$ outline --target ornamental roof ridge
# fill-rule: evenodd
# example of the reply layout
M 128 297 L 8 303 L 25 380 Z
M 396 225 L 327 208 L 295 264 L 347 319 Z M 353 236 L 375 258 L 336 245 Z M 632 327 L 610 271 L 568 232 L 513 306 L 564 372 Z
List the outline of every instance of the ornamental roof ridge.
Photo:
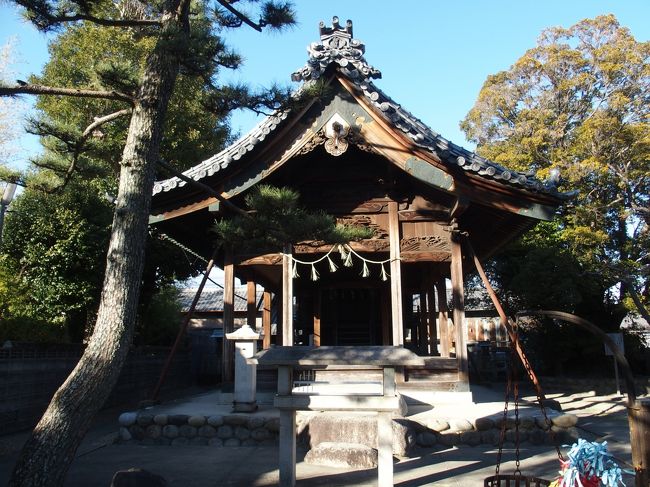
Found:
M 363 55 L 365 51 L 365 45 L 362 41 L 353 38 L 352 21 L 347 19 L 345 28 L 340 26 L 338 17 L 334 16 L 332 20 L 332 26 L 327 28 L 322 20 L 319 25 L 320 31 L 320 42 L 311 43 L 308 47 L 309 58 L 306 65 L 292 74 L 292 80 L 305 82 L 319 79 L 330 65 L 336 64 L 340 73 L 354 81 L 381 78 L 381 72 L 367 63 Z
M 396 128 L 401 131 L 420 147 L 436 155 L 448 165 L 457 166 L 465 172 L 475 173 L 482 177 L 492 179 L 511 186 L 518 186 L 530 191 L 546 194 L 562 199 L 568 199 L 574 196 L 573 192 L 565 193 L 559 192 L 556 185 L 557 181 L 553 179 L 542 181 L 530 174 L 508 169 L 450 141 L 434 131 L 419 119 L 389 97 L 371 81 L 354 81 L 355 86 L 361 91 L 365 99 L 380 111 L 385 118 Z
M 183 172 L 182 174 L 196 181 L 212 175 L 227 168 L 232 162 L 238 160 L 247 153 L 251 151 L 272 132 L 274 131 L 281 122 L 287 118 L 290 110 L 277 111 L 265 118 L 251 130 L 236 141 L 218 153 L 190 168 Z M 153 195 L 168 191 L 184 186 L 188 183 L 175 176 L 167 179 L 156 181 L 153 188 Z

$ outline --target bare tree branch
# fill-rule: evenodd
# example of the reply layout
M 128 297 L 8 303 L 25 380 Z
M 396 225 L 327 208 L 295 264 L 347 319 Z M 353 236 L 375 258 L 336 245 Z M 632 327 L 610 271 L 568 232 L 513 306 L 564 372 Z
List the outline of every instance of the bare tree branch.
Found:
M 59 188 L 63 188 L 67 185 L 75 171 L 78 161 L 79 156 L 88 137 L 99 127 L 104 124 L 123 116 L 131 113 L 131 109 L 124 109 L 96 119 L 83 131 L 81 139 L 77 143 L 72 158 L 71 162 L 63 178 L 63 181 Z
M 107 99 L 123 101 L 133 105 L 134 101 L 133 97 L 126 94 L 115 91 L 98 91 L 94 90 L 54 87 L 24 83 L 20 83 L 14 86 L 0 86 L 0 96 L 13 96 L 22 94 L 45 95 L 82 97 Z
M 252 21 L 245 15 L 233 7 L 232 6 L 230 0 L 217 0 L 217 2 L 234 15 L 240 20 L 259 32 L 262 32 L 262 26 Z

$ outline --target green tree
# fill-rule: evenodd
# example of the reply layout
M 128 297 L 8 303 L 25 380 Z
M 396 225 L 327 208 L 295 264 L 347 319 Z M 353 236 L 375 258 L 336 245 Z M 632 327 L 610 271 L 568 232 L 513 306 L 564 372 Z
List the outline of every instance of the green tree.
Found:
M 574 260 L 583 279 L 591 280 L 600 293 L 599 300 L 623 303 L 628 296 L 634 299 L 640 312 L 647 314 L 650 257 L 648 253 L 650 213 L 650 42 L 639 42 L 611 15 L 581 21 L 570 28 L 549 28 L 541 34 L 536 47 L 529 50 L 509 69 L 487 77 L 475 104 L 461 124 L 468 138 L 476 143 L 480 154 L 514 169 L 534 171 L 541 178 L 554 178 L 553 169 L 561 170 L 561 189 L 579 191 L 574 200 L 565 206 L 553 226 L 553 248 Z M 539 234 L 534 243 L 540 252 L 549 248 L 549 241 Z M 536 279 L 535 275 L 528 274 L 528 279 Z
M 219 89 L 218 80 L 209 76 L 220 66 L 235 67 L 239 61 L 225 46 L 221 37 L 224 28 L 249 25 L 261 31 L 263 27 L 280 28 L 293 22 L 293 11 L 287 3 L 252 2 L 259 13 L 260 21 L 254 21 L 226 0 L 217 0 L 216 8 L 200 2 L 192 3 L 188 0 L 167 0 L 145 4 L 134 0 L 118 3 L 102 0 L 96 1 L 16 0 L 36 26 L 44 30 L 55 29 L 82 22 L 130 30 L 134 36 L 148 36 L 153 40 L 141 70 L 129 69 L 125 72 L 120 62 L 103 72 L 99 88 L 82 80 L 70 86 L 46 86 L 34 83 L 0 86 L 0 96 L 23 94 L 53 95 L 117 101 L 122 108 L 117 112 L 98 114 L 99 118 L 83 131 L 87 134 L 128 112 L 130 120 L 119 166 L 119 180 L 101 300 L 93 333 L 79 363 L 58 391 L 26 444 L 14 469 L 9 485 L 51 486 L 62 485 L 75 451 L 93 417 L 114 386 L 131 342 L 137 311 L 149 212 L 156 165 L 159 160 L 169 102 L 181 69 L 200 78 L 209 92 L 207 105 L 214 108 L 233 108 L 252 101 L 273 106 L 278 100 L 277 93 L 256 97 L 242 97 L 242 90 Z M 125 85 L 120 82 L 132 74 L 134 83 Z M 73 143 L 89 137 L 83 133 Z

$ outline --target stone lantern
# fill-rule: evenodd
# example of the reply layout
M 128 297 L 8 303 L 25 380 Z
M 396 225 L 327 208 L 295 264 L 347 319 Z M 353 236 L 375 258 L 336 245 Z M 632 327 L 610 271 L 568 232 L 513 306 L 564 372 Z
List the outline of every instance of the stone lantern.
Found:
M 256 365 L 247 363 L 247 359 L 253 357 L 257 351 L 257 345 L 260 335 L 256 332 L 248 325 L 245 325 L 234 332 L 226 334 L 226 339 L 235 341 L 235 372 L 234 395 L 233 408 L 234 412 L 251 412 L 257 410 L 256 395 Z

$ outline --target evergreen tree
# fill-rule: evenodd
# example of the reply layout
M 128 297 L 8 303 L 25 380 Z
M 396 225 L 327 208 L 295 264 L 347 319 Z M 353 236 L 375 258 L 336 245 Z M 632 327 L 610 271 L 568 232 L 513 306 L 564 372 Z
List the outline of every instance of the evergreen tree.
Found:
M 81 134 L 77 133 L 63 143 L 70 148 L 86 141 L 93 132 L 121 117 L 129 117 L 128 129 L 119 165 L 119 180 L 101 300 L 93 333 L 79 363 L 58 391 L 25 446 L 8 485 L 53 486 L 62 484 L 75 452 L 92 419 L 114 386 L 130 345 L 137 310 L 149 211 L 156 164 L 159 160 L 169 102 L 181 70 L 201 79 L 208 93 L 206 105 L 216 109 L 230 109 L 252 101 L 258 104 L 273 105 L 278 99 L 277 92 L 266 96 L 243 96 L 243 89 L 222 89 L 210 75 L 220 66 L 236 67 L 240 59 L 225 47 L 222 37 L 223 29 L 247 25 L 259 30 L 265 27 L 280 28 L 293 22 L 291 5 L 269 1 L 252 3 L 259 13 L 259 21 L 254 21 L 228 0 L 218 0 L 213 9 L 204 3 L 185 0 L 170 0 L 148 3 L 131 0 L 115 3 L 105 0 L 94 1 L 16 0 L 16 4 L 23 7 L 29 20 L 42 30 L 62 29 L 66 26 L 85 22 L 108 28 L 129 29 L 133 36 L 150 38 L 151 45 L 140 70 L 126 68 L 120 61 L 97 72 L 98 80 L 81 80 L 71 86 L 48 86 L 32 82 L 0 87 L 0 95 L 28 94 L 66 96 L 119 103 L 119 110 L 99 113 Z M 79 162 L 73 149 L 68 167 L 74 170 Z

